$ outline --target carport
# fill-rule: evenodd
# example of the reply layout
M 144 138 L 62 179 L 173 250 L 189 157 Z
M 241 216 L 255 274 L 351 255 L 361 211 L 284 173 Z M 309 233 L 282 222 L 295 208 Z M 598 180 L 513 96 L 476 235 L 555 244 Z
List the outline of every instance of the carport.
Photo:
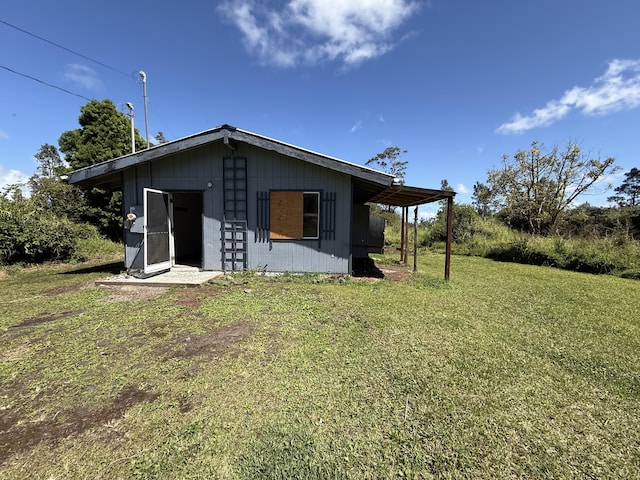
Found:
M 410 207 L 414 207 L 414 243 L 413 247 L 414 255 L 413 272 L 417 271 L 417 244 L 418 206 L 425 204 L 443 200 L 447 200 L 447 228 L 445 258 L 444 277 L 447 282 L 450 278 L 450 269 L 452 244 L 453 200 L 456 193 L 451 191 L 427 189 L 402 185 L 391 185 L 374 197 L 371 202 L 398 207 L 402 209 L 401 234 L 400 261 L 407 265 L 409 249 L 408 245 L 409 211 Z

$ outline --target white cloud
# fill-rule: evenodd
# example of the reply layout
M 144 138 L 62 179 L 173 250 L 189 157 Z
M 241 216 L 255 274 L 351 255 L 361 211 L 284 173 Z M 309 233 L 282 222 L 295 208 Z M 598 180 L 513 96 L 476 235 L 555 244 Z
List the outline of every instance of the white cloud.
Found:
M 567 90 L 559 100 L 551 100 L 543 108 L 535 109 L 531 115 L 525 116 L 517 113 L 511 121 L 503 124 L 497 128 L 496 132 L 505 134 L 520 133 L 533 128 L 547 126 L 561 119 L 574 110 L 578 110 L 587 115 L 607 115 L 618 111 L 632 109 L 640 106 L 640 60 L 621 60 L 615 59 L 609 63 L 607 70 L 604 75 L 595 79 L 592 85 L 586 88 L 577 86 Z
M 459 193 L 466 194 L 470 193 L 470 189 L 466 186 L 463 184 L 457 184 L 456 188 L 456 192 Z
M 28 176 L 18 170 L 12 169 L 7 169 L 0 164 L 0 191 L 4 189 L 6 186 L 18 183 L 26 182 L 28 180 Z
M 0 129 L 0 140 L 8 140 L 10 138 L 8 133 L 7 133 L 3 130 Z
M 395 47 L 392 33 L 420 8 L 418 0 L 290 0 L 282 7 L 266 6 L 255 0 L 227 0 L 219 6 L 219 11 L 241 31 L 246 48 L 251 54 L 255 55 L 264 63 L 287 67 L 303 64 L 312 64 L 330 61 L 337 61 L 347 66 L 352 66 L 384 54 Z
M 65 68 L 64 78 L 88 90 L 94 90 L 101 86 L 101 82 L 95 70 L 87 66 L 79 64 L 69 64 Z
M 358 121 L 351 127 L 350 132 L 351 133 L 353 133 L 362 128 L 362 121 Z
M 439 208 L 438 204 L 430 204 L 426 206 L 418 206 L 418 214 L 419 220 L 430 221 L 436 219 Z

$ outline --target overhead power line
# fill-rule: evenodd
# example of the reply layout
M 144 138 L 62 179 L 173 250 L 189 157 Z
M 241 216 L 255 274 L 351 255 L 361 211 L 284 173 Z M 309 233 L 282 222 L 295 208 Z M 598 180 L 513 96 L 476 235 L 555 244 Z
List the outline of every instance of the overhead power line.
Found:
M 124 72 L 116 68 L 99 61 L 80 53 L 44 38 L 0 19 L 0 23 L 4 24 L 21 32 L 28 35 L 61 49 L 78 56 L 97 64 L 109 69 L 120 74 L 133 79 L 133 75 Z
M 137 82 L 136 77 L 134 73 L 129 74 L 123 71 L 85 55 L 42 37 L 10 23 L 4 20 L 0 19 L 0 23 L 19 31 L 23 33 L 68 52 L 120 74 Z M 45 82 L 36 78 L 16 71 L 4 66 L 0 66 L 3 69 L 53 88 L 57 89 L 69 94 L 91 101 L 92 100 L 88 98 L 65 89 Z
M 84 99 L 89 101 L 93 100 L 82 95 L 72 92 L 61 87 L 56 86 L 43 81 L 37 78 L 21 73 L 0 64 L 0 68 L 1 68 L 10 72 L 32 80 L 47 86 L 64 92 Z

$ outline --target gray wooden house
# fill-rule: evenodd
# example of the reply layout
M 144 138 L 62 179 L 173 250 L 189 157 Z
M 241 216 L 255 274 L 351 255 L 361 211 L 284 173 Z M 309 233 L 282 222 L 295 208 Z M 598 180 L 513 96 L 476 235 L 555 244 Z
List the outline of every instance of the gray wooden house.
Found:
M 226 125 L 207 131 L 72 172 L 68 182 L 82 186 L 121 189 L 123 193 L 125 267 L 131 274 L 144 276 L 167 270 L 177 264 L 195 265 L 203 270 L 222 271 L 246 269 L 279 272 L 320 272 L 351 274 L 354 258 L 366 257 L 371 237 L 367 201 L 405 207 L 453 197 L 453 193 L 396 185 L 391 175 Z

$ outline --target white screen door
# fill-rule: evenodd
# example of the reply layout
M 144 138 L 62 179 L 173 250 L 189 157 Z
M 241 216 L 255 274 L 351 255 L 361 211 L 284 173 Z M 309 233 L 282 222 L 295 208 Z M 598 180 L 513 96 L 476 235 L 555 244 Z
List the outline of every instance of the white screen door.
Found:
M 170 193 L 157 190 L 144 188 L 144 274 L 170 269 L 171 265 L 171 236 Z

